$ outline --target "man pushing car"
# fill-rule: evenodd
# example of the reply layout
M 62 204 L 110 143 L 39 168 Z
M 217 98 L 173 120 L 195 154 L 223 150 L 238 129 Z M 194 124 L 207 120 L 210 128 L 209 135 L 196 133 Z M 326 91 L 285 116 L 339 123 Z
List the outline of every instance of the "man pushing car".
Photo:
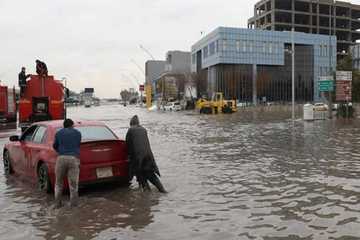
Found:
M 150 145 L 146 129 L 140 125 L 138 117 L 136 115 L 132 117 L 130 123 L 130 127 L 126 135 L 126 141 L 128 148 L 129 160 L 129 164 L 130 178 L 136 177 L 141 189 L 144 191 L 149 191 L 150 189 L 148 182 L 149 180 L 161 193 L 166 193 L 166 191 L 158 177 L 160 174 L 159 170 L 154 158 Z
M 62 206 L 62 198 L 64 178 L 67 176 L 69 185 L 70 195 L 70 206 L 77 206 L 78 198 L 78 187 L 80 167 L 80 155 L 81 133 L 77 130 L 73 128 L 74 122 L 70 119 L 65 119 L 63 123 L 64 128 L 58 131 L 55 136 L 55 140 L 53 146 L 57 153 L 58 153 L 58 157 L 56 161 L 55 172 L 56 177 L 55 190 L 55 207 L 58 208 Z

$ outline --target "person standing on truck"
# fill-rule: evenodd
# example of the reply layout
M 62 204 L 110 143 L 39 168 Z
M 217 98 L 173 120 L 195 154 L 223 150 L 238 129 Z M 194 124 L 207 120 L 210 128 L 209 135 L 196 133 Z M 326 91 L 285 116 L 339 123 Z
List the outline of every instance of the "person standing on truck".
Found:
M 30 74 L 27 75 L 26 73 L 26 69 L 27 68 L 23 67 L 22 66 L 21 71 L 18 75 L 18 81 L 20 89 L 20 96 L 23 96 L 27 85 L 27 78 L 31 77 L 30 76 Z
M 36 60 L 36 73 L 41 76 L 48 76 L 48 72 L 47 67 L 45 63 L 39 60 Z
M 64 178 L 67 176 L 69 185 L 70 195 L 70 206 L 77 206 L 78 200 L 78 186 L 80 167 L 80 155 L 81 133 L 77 130 L 73 128 L 74 122 L 70 119 L 65 119 L 63 123 L 64 128 L 57 132 L 55 136 L 55 140 L 53 146 L 58 154 L 57 161 L 56 159 L 55 174 L 56 179 L 55 186 L 55 207 L 58 208 L 62 206 L 62 198 Z
M 132 117 L 130 123 L 130 127 L 126 135 L 126 141 L 128 149 L 129 159 L 129 169 L 130 181 L 135 175 L 140 187 L 143 191 L 147 191 L 151 190 L 148 181 L 150 181 L 161 193 L 167 193 L 158 177 L 160 177 L 160 173 L 152 152 L 151 149 L 146 129 L 140 125 L 138 117 L 136 115 Z

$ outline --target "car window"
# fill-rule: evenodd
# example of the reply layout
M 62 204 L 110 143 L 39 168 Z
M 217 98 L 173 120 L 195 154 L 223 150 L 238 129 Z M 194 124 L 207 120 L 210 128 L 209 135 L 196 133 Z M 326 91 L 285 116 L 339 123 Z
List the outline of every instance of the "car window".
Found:
M 79 130 L 81 134 L 82 140 L 82 142 L 94 141 L 105 140 L 116 140 L 118 139 L 117 136 L 112 133 L 112 131 L 105 126 L 82 126 L 80 127 L 75 127 L 75 129 Z M 61 128 L 58 129 L 58 130 L 59 131 Z
M 107 127 L 103 126 L 84 126 L 82 127 L 76 127 L 76 129 L 80 131 L 82 136 L 82 141 L 84 142 L 88 141 L 107 140 L 114 140 L 118 139 Z
M 180 103 L 174 103 L 174 105 L 180 105 Z
M 47 128 L 43 126 L 39 126 L 39 127 L 36 132 L 33 138 L 33 142 L 38 143 L 43 143 L 44 139 L 45 141 L 45 136 Z
M 21 137 L 21 141 L 23 141 L 27 142 L 32 141 L 33 137 L 34 134 L 38 126 L 36 125 L 32 125 L 34 126 L 29 127 L 23 134 Z

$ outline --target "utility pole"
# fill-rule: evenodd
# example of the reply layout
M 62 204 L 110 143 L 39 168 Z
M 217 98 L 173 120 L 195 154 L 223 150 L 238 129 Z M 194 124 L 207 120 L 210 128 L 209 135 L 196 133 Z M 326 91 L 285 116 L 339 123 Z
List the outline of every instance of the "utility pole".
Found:
M 332 76 L 334 76 L 333 70 L 332 67 L 332 48 L 333 48 L 331 39 L 332 35 L 332 30 L 334 29 L 335 32 L 335 25 L 333 29 L 332 23 L 333 17 L 334 14 L 334 25 L 335 23 L 335 7 L 334 0 L 332 0 L 329 9 L 329 74 Z M 332 93 L 330 90 L 328 93 L 328 111 L 329 119 L 332 119 Z M 335 81 L 335 78 L 333 77 L 333 81 Z
M 294 28 L 292 28 L 291 33 L 292 51 L 291 49 L 292 59 L 292 119 L 294 122 L 295 118 L 295 51 L 294 34 Z

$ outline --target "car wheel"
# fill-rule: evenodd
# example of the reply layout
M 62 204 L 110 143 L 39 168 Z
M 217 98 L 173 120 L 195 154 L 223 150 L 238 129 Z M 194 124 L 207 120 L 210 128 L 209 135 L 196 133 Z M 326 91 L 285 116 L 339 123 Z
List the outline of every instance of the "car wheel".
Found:
M 9 174 L 13 173 L 13 171 L 11 165 L 10 155 L 8 151 L 6 150 L 3 155 L 4 172 L 7 175 L 11 175 Z
M 47 164 L 42 163 L 38 169 L 38 189 L 43 192 L 47 193 L 51 193 L 52 189 L 51 186 L 50 177 L 49 179 L 48 169 L 46 165 Z

